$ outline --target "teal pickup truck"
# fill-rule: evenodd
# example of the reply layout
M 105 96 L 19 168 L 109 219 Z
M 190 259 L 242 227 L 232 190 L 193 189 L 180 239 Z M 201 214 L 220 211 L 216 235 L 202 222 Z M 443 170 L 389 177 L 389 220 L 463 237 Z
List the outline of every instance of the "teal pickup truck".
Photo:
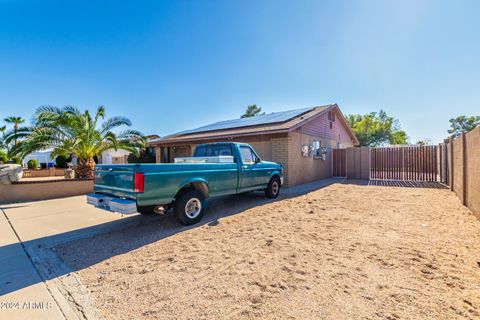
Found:
M 249 144 L 239 143 L 224 142 L 220 143 L 202 144 L 196 147 L 193 157 L 175 159 L 175 163 L 97 165 L 95 169 L 94 186 L 94 193 L 87 195 L 87 203 L 125 214 L 138 212 L 142 214 L 151 214 L 173 208 L 174 216 L 178 222 L 188 225 L 197 223 L 203 216 L 207 197 L 236 194 L 256 190 L 264 190 L 267 198 L 276 198 L 279 194 L 283 179 L 282 165 L 272 162 L 262 161 L 253 148 Z

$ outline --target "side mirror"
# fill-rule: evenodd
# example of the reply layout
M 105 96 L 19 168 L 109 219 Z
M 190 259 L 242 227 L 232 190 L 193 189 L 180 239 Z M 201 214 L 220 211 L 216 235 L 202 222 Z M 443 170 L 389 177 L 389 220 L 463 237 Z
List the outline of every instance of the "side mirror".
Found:
M 255 164 L 257 164 L 261 162 L 261 159 L 258 157 L 256 157 L 255 160 Z

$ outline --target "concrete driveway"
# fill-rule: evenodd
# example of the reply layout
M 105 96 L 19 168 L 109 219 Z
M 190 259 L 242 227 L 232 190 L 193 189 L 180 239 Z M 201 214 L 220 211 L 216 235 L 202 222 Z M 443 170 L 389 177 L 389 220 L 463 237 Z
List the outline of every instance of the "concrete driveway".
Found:
M 77 312 L 72 311 L 63 293 L 54 282 L 58 280 L 56 273 L 68 274 L 68 269 L 62 273 L 60 268 L 48 248 L 75 239 L 87 237 L 140 223 L 146 223 L 151 218 L 137 215 L 123 216 L 109 212 L 100 210 L 86 204 L 85 195 L 67 198 L 26 203 L 2 205 L 0 216 L 0 319 L 78 319 Z M 51 263 L 57 264 L 54 269 L 49 267 Z
M 157 230 L 151 241 L 191 228 L 178 225 L 170 215 L 143 216 L 138 214 L 126 216 L 106 211 L 87 205 L 85 195 L 67 198 L 6 205 L 0 206 L 0 319 L 97 319 L 101 317 L 91 305 L 89 294 L 74 273 L 56 255 L 54 247 L 79 238 L 88 238 L 100 234 L 127 228 L 149 225 Z M 214 223 L 218 218 L 234 214 L 267 201 L 261 192 L 235 196 L 227 201 L 223 198 L 209 199 L 209 210 L 200 224 Z M 326 179 L 317 182 L 283 190 L 282 197 L 287 197 L 315 190 L 339 181 L 339 179 Z M 130 248 L 143 245 L 143 243 L 133 243 Z M 96 245 L 92 240 L 92 246 Z

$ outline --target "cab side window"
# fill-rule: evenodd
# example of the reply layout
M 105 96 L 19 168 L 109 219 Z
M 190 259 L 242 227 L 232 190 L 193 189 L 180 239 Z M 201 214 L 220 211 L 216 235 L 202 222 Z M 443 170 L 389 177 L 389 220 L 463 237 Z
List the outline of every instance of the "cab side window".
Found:
M 243 163 L 248 164 L 254 164 L 256 159 L 256 157 L 254 153 L 252 152 L 251 148 L 244 146 L 240 146 L 240 151 Z

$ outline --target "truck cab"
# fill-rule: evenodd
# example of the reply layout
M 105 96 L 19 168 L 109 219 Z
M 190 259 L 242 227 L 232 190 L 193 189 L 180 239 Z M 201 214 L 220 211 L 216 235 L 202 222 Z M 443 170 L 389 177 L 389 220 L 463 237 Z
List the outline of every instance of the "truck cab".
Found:
M 243 143 L 235 143 L 222 142 L 218 143 L 211 143 L 198 145 L 195 150 L 193 156 L 195 158 L 206 157 L 229 156 L 233 157 L 233 161 L 238 164 L 238 173 L 239 179 L 237 187 L 238 188 L 237 193 L 258 189 L 258 186 L 266 185 L 271 177 L 270 176 L 272 167 L 278 166 L 278 164 L 272 162 L 262 161 L 254 149 L 249 144 Z M 282 184 L 283 182 L 283 176 L 280 176 Z

